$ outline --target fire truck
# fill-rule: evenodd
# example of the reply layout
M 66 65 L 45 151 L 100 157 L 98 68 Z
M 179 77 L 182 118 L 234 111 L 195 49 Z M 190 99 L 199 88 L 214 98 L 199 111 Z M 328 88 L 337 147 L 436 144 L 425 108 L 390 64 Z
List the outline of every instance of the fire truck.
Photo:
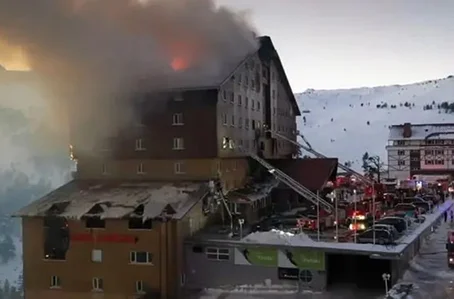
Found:
M 381 219 L 382 211 L 382 202 L 375 202 L 375 210 L 370 200 L 366 200 L 360 202 L 355 205 L 354 203 L 349 206 L 347 210 L 347 225 L 349 230 L 354 231 L 363 231 L 367 229 L 373 225 L 374 215 L 373 213 L 375 212 L 375 220 Z

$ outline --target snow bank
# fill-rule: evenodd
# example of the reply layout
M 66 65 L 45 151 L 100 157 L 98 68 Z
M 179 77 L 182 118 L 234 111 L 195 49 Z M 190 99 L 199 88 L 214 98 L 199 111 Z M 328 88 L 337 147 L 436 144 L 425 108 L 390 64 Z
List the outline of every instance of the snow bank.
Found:
M 253 243 L 285 245 L 301 246 L 316 243 L 310 237 L 303 233 L 297 234 L 286 232 L 279 230 L 272 229 L 271 231 L 263 232 L 255 232 L 248 235 L 241 240 L 243 241 Z

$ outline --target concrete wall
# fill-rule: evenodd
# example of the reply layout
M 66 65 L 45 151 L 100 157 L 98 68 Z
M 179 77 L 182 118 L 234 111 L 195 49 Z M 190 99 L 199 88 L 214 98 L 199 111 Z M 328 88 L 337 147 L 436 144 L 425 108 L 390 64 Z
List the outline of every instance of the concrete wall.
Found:
M 207 247 L 200 247 L 195 244 L 185 244 L 185 250 L 186 272 L 186 289 L 218 288 L 229 286 L 265 284 L 267 280 L 271 280 L 271 285 L 278 285 L 293 286 L 296 288 L 318 290 L 325 290 L 327 281 L 325 265 L 322 270 L 310 269 L 300 269 L 311 273 L 304 272 L 311 275 L 310 281 L 299 280 L 279 279 L 279 271 L 283 269 L 285 265 L 280 262 L 277 264 L 265 266 L 242 264 L 235 255 L 239 252 L 233 247 L 216 247 L 228 251 L 228 257 L 224 260 L 212 260 L 207 257 Z M 201 252 L 195 252 L 194 247 L 198 247 Z M 212 249 L 215 245 L 208 247 Z M 280 253 L 280 248 L 276 250 Z

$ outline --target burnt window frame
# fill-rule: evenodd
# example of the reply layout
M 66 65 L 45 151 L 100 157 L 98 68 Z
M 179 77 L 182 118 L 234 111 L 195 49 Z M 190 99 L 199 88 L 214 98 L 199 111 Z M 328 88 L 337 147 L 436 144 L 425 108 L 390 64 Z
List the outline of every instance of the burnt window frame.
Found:
M 105 219 L 101 219 L 101 217 L 99 216 L 85 216 L 85 228 L 88 229 L 105 229 L 106 227 L 106 223 Z M 100 226 L 96 226 L 96 223 L 100 224 L 98 225 Z

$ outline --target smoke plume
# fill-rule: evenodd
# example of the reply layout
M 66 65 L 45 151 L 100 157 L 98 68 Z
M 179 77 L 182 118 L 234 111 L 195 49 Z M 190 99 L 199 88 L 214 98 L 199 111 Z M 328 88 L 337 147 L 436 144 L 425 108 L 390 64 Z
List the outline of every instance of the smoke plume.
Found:
M 80 123 L 87 122 L 94 113 L 98 116 L 97 126 L 92 128 L 97 140 L 99 134 L 111 134 L 115 123 L 119 122 L 119 111 L 127 111 L 127 100 L 137 93 L 168 87 L 191 85 L 196 79 L 213 78 L 221 75 L 223 68 L 256 49 L 257 45 L 254 32 L 243 18 L 225 8 L 219 8 L 210 0 L 41 0 L 37 1 L 23 0 L 0 0 L 0 39 L 15 47 L 20 47 L 32 69 L 43 81 L 49 92 L 48 97 L 53 99 L 54 118 L 59 126 L 66 126 L 66 114 L 68 107 Z

